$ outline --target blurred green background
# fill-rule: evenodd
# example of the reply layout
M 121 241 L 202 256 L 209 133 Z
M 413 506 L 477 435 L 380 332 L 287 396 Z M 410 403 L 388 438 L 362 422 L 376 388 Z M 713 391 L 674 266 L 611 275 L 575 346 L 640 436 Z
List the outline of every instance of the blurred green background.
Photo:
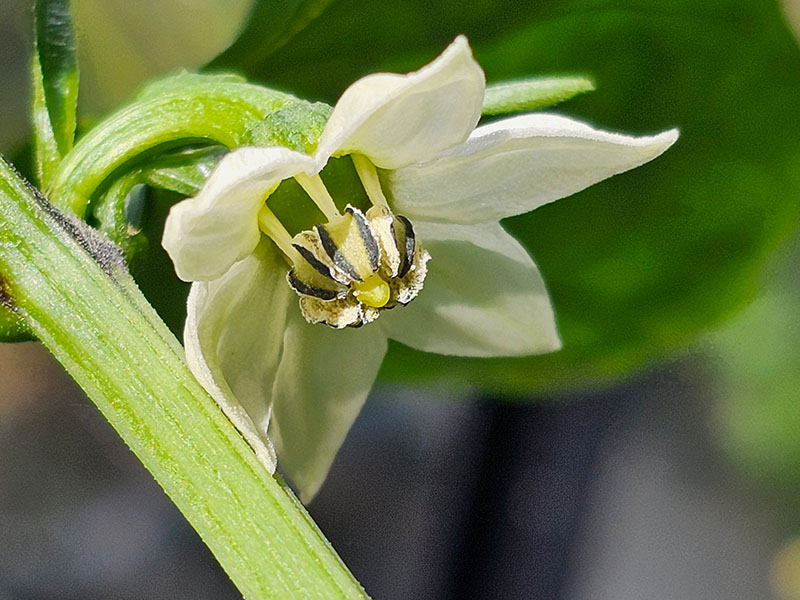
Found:
M 553 109 L 609 130 L 645 135 L 678 126 L 680 141 L 657 161 L 504 224 L 528 247 L 550 287 L 565 348 L 554 355 L 520 359 L 472 360 L 422 354 L 393 343 L 381 373 L 382 382 L 462 392 L 478 387 L 515 402 L 552 398 L 554 394 L 595 393 L 658 364 L 702 365 L 706 431 L 732 465 L 781 513 L 787 539 L 800 526 L 800 283 L 798 279 L 800 203 L 800 50 L 791 28 L 800 21 L 797 4 L 758 0 L 614 0 L 472 1 L 377 0 L 171 1 L 75 0 L 82 78 L 80 109 L 85 118 L 99 116 L 129 96 L 148 77 L 179 67 L 240 71 L 253 79 L 306 98 L 332 103 L 351 81 L 375 70 L 409 71 L 431 60 L 458 34 L 466 33 L 490 83 L 534 75 L 585 74 L 595 79 L 598 90 Z M 26 102 L 29 8 L 17 0 L 0 0 L 0 59 L 2 63 L 0 151 L 11 157 L 27 140 Z M 774 589 L 779 597 L 800 598 L 785 573 L 800 568 L 788 555 Z M 215 58 L 243 29 L 245 34 L 230 48 Z

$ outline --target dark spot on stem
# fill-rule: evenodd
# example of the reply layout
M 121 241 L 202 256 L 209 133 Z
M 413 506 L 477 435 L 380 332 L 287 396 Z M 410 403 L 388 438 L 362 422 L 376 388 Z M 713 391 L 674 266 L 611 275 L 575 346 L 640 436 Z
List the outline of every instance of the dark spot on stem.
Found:
M 127 268 L 122 250 L 102 233 L 94 229 L 76 217 L 63 212 L 55 206 L 34 186 L 13 167 L 9 164 L 31 193 L 37 204 L 56 224 L 63 231 L 86 251 L 108 276 L 113 279 L 118 270 Z
M 7 289 L 5 280 L 0 275 L 0 305 L 5 307 L 14 313 L 16 310 L 16 305 L 13 299 L 9 293 Z

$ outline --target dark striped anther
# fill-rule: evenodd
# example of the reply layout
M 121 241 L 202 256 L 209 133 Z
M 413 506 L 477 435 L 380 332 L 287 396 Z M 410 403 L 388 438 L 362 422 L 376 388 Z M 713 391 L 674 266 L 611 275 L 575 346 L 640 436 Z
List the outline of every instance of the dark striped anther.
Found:
M 374 274 L 379 268 L 381 255 L 379 245 L 365 216 L 361 211 L 349 205 L 346 208 L 346 212 L 352 216 L 356 223 L 358 232 L 367 253 L 371 270 Z
M 324 226 L 320 225 L 314 225 L 323 248 L 335 265 L 340 268 L 343 272 L 356 281 L 362 282 L 362 279 L 354 267 L 341 252 Z
M 402 262 L 398 275 L 398 277 L 404 277 L 409 271 L 413 263 L 416 243 L 415 238 L 415 234 L 411 222 L 405 217 L 401 215 L 396 215 L 395 218 L 404 224 L 404 246 L 401 250 L 403 251 Z
M 293 244 L 293 246 L 311 267 L 316 271 L 327 278 L 336 281 L 330 273 L 330 269 L 309 250 L 300 244 Z
M 338 294 L 336 290 L 332 290 L 321 288 L 307 284 L 295 276 L 294 270 L 290 270 L 288 273 L 287 278 L 289 284 L 297 293 L 317 298 L 321 300 L 333 300 L 337 298 Z

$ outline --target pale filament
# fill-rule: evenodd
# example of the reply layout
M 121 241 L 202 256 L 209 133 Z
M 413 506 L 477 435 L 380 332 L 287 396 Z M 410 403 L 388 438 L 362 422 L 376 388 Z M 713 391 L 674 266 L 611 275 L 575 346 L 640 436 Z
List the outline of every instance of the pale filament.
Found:
M 361 154 L 352 154 L 350 155 L 358 175 L 373 206 L 379 206 L 388 208 L 388 203 L 382 190 L 376 168 L 370 160 Z
M 297 262 L 301 258 L 298 251 L 294 248 L 292 237 L 268 206 L 264 205 L 261 209 L 258 216 L 259 229 L 270 238 L 286 256 L 292 263 Z
M 270 208 L 265 203 L 258 215 L 259 229 L 272 240 L 292 264 L 303 258 L 294 246 L 294 240 Z M 329 223 L 339 219 L 343 216 L 339 211 L 319 174 L 311 176 L 301 172 L 293 177 L 326 218 Z M 382 189 L 376 168 L 368 158 L 359 154 L 351 154 L 351 158 L 367 195 L 372 205 L 388 208 L 388 204 Z
M 303 173 L 294 176 L 294 178 L 300 185 L 324 215 L 329 223 L 341 216 L 334 202 L 319 175 L 315 175 L 311 177 Z

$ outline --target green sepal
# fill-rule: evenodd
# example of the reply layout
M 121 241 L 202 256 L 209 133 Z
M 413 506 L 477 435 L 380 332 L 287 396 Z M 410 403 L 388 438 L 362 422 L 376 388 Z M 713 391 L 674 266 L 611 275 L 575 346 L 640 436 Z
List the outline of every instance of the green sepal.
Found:
M 261 122 L 254 127 L 251 133 L 255 144 L 264 146 L 275 145 L 284 146 L 294 150 L 308 154 L 312 154 L 332 110 L 332 106 L 322 103 L 307 103 L 303 102 L 289 105 L 271 113 Z
M 595 86 L 593 80 L 583 77 L 553 77 L 522 80 L 503 83 L 487 86 L 482 111 L 482 115 L 498 115 L 519 112 L 537 110 L 553 106 L 577 96 L 594 90 Z
M 77 102 L 79 79 L 71 14 L 69 0 L 37 0 L 34 4 L 35 40 L 31 71 L 33 93 L 32 108 L 37 175 L 42 185 L 47 184 L 62 158 L 72 147 L 75 135 Z

